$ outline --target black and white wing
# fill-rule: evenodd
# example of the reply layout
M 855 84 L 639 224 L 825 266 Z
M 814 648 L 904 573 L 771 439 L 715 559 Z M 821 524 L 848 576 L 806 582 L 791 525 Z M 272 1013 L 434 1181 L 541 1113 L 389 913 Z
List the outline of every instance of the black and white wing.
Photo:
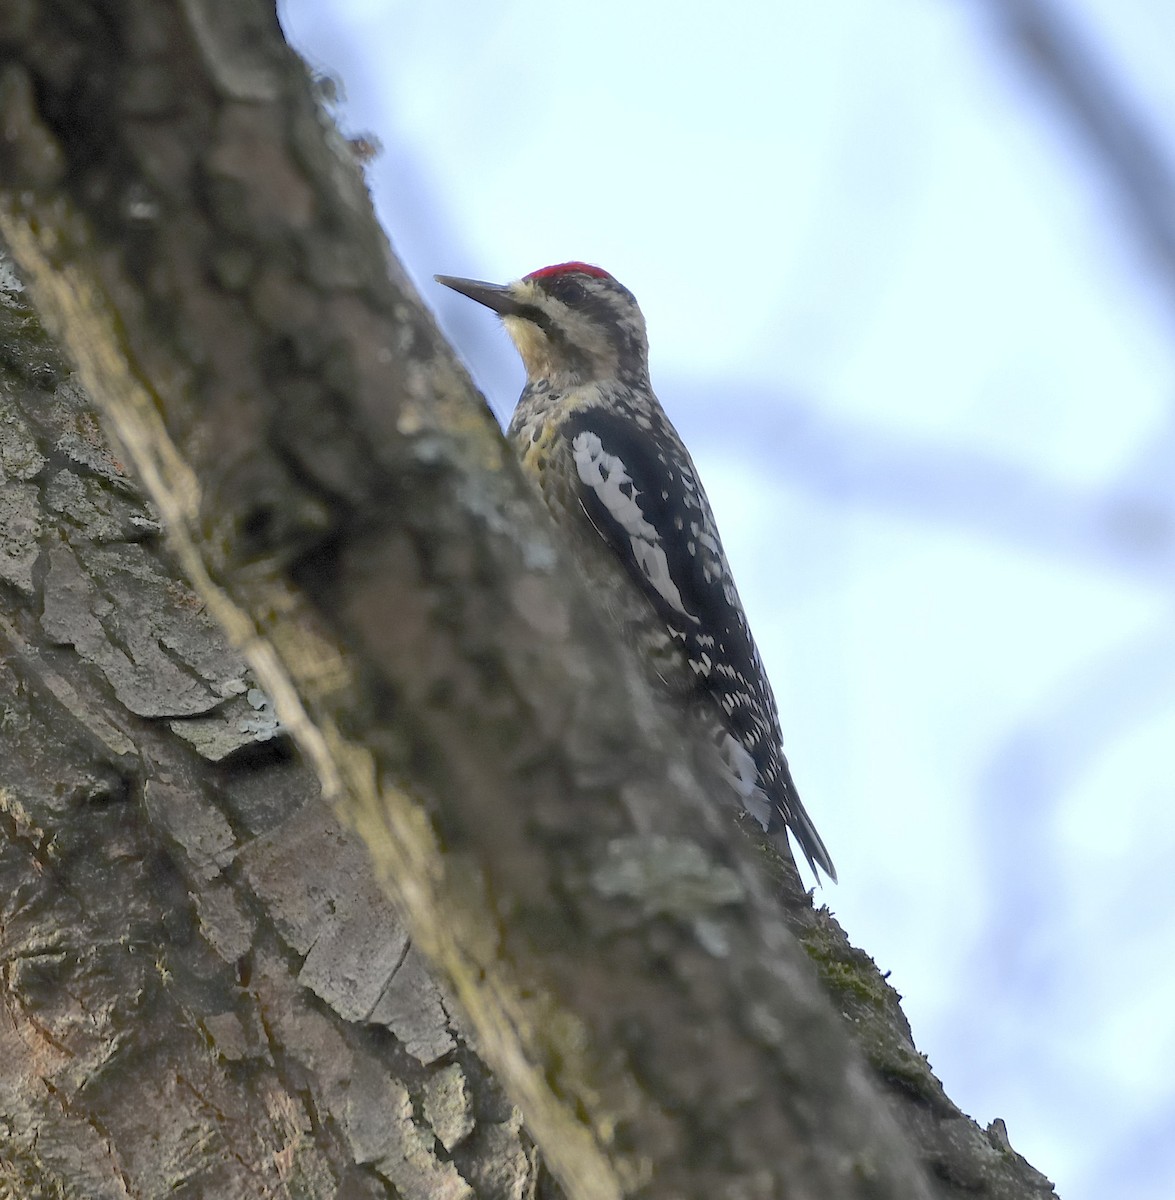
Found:
M 675 430 L 659 412 L 639 422 L 632 415 L 592 406 L 570 413 L 564 428 L 580 485 L 580 497 L 587 518 L 621 561 L 629 577 L 650 602 L 685 657 L 697 692 L 710 698 L 720 714 L 716 740 L 748 811 L 770 832 L 786 822 L 796 836 L 810 864 L 836 879 L 829 855 L 800 802 L 785 759 L 774 698 L 741 604 L 708 502 L 691 459 Z

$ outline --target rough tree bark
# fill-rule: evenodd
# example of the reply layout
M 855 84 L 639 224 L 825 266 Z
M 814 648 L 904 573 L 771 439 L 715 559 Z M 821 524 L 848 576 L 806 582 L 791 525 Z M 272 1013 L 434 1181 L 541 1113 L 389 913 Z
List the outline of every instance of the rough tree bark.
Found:
M 361 846 L 323 806 L 314 774 L 296 759 L 242 661 L 162 551 L 159 521 L 106 446 L 94 414 L 0 258 L 0 903 L 0 1118 L 0 1195 L 22 1198 L 353 1196 L 464 1197 L 522 1198 L 535 1191 L 538 1164 L 515 1111 L 472 1053 L 424 963 L 380 890 Z
M 340 814 L 369 849 L 374 875 L 283 757 L 242 665 L 211 645 L 200 610 L 149 554 L 155 525 L 97 443 L 53 354 L 25 365 L 14 452 L 3 463 L 15 537 L 6 582 L 12 783 L 5 781 L 5 852 L 18 880 L 5 920 L 10 1117 L 4 1159 L 12 1174 L 73 1195 L 250 1194 L 304 1195 L 355 1194 L 521 1194 L 536 1178 L 516 1121 L 460 1037 L 414 955 L 419 947 L 461 1005 L 474 1037 L 555 1173 L 573 1196 L 822 1197 L 1047 1196 L 1052 1189 L 993 1133 L 983 1134 L 950 1104 L 912 1044 L 894 996 L 831 920 L 798 897 L 790 864 L 765 861 L 706 794 L 682 745 L 570 576 L 490 420 L 374 226 L 360 179 L 260 0 L 31 2 L 9 5 L 0 26 L 0 225 L 37 301 L 151 496 L 203 605 L 232 635 Z M 413 948 L 371 886 L 376 876 L 403 911 Z

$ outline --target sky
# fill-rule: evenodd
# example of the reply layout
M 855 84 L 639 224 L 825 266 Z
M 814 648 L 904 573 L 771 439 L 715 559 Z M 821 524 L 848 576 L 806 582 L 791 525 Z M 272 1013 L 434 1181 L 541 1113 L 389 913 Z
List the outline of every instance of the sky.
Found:
M 577 259 L 600 263 L 636 293 L 649 324 L 654 386 L 697 461 L 779 702 L 786 746 L 805 804 L 834 856 L 841 882 L 820 895 L 901 992 L 916 1038 L 954 1101 L 983 1124 L 1002 1116 L 1013 1146 L 1053 1180 L 1064 1200 L 1168 1200 L 1175 1191 L 1175 788 L 1171 767 L 1175 733 L 1175 292 L 1106 165 L 1002 24 L 996 0 L 864 0 L 556 5 L 529 0 L 284 0 L 282 21 L 303 55 L 343 85 L 342 126 L 380 140 L 370 185 L 391 243 L 504 422 L 522 385 L 521 365 L 491 314 L 430 282 L 435 271 L 503 282 L 548 263 Z M 1175 160 L 1175 9 L 1157 0 L 1052 0 L 1170 163 Z

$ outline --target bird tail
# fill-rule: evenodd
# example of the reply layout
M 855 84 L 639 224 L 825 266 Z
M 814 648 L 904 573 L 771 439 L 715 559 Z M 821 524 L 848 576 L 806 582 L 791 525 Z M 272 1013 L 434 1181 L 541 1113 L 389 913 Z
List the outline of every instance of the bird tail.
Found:
M 786 844 L 786 835 L 779 827 L 781 823 L 791 832 L 807 860 L 817 884 L 821 882 L 820 871 L 837 883 L 837 874 L 829 853 L 799 798 L 785 761 L 770 793 L 766 792 L 760 784 L 757 765 L 745 747 L 727 730 L 720 726 L 714 734 L 714 741 L 718 747 L 723 773 L 731 784 L 741 805 L 769 834 L 781 837 Z
M 786 824 L 801 849 L 818 884 L 821 882 L 819 871 L 823 871 L 833 883 L 837 882 L 837 874 L 829 853 L 814 825 L 799 800 L 793 796 L 785 814 Z

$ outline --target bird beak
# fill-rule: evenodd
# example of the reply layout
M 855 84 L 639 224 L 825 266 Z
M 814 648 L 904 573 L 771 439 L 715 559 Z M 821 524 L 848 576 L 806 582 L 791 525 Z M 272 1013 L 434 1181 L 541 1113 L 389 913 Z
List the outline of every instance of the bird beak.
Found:
M 522 305 L 515 299 L 510 285 L 499 285 L 468 279 L 439 275 L 435 275 L 436 281 L 484 305 L 501 316 L 515 315 L 521 311 Z

